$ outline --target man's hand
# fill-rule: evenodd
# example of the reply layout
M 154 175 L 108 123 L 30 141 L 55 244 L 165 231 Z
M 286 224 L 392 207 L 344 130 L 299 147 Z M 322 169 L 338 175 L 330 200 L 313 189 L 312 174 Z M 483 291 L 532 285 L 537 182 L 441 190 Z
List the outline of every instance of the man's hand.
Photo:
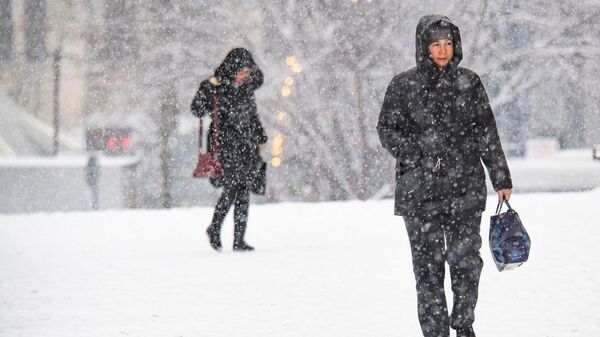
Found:
M 503 202 L 504 200 L 508 201 L 510 198 L 512 191 L 512 189 L 503 189 L 497 191 L 498 195 L 498 200 L 499 202 Z
M 262 155 L 264 151 L 265 145 L 266 144 L 260 144 L 258 150 L 259 148 L 259 154 Z

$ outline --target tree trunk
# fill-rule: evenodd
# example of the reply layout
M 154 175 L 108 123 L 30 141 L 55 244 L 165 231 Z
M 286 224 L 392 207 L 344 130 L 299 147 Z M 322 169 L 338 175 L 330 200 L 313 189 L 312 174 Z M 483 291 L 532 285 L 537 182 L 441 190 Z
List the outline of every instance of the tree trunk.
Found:
M 14 26 L 12 18 L 11 0 L 0 0 L 0 61 L 12 61 L 14 57 Z
M 136 19 L 135 21 L 137 7 L 136 3 L 123 0 L 106 0 L 104 7 L 104 17 L 106 33 L 106 43 L 104 51 L 104 58 L 109 61 L 116 64 L 125 64 L 129 62 L 135 61 L 138 51 L 139 42 L 137 36 Z
M 24 8 L 25 26 L 25 53 L 26 57 L 29 62 L 43 62 L 47 57 L 46 43 L 47 23 L 47 7 L 46 0 L 26 0 Z
M 365 200 L 369 197 L 368 184 L 369 179 L 368 174 L 368 162 L 367 157 L 368 153 L 366 137 L 366 130 L 368 126 L 368 120 L 367 115 L 365 112 L 362 82 L 364 77 L 361 71 L 357 70 L 355 73 L 355 93 L 357 97 L 358 134 L 357 147 L 356 151 L 360 153 L 360 162 L 358 189 L 357 197 L 358 196 L 360 200 Z
M 178 111 L 177 97 L 176 90 L 172 82 L 162 96 L 160 124 L 159 132 L 160 134 L 160 145 L 159 158 L 162 183 L 161 204 L 163 208 L 170 208 L 174 206 L 172 194 L 173 171 L 172 168 L 172 152 L 170 148 L 170 140 L 176 127 Z

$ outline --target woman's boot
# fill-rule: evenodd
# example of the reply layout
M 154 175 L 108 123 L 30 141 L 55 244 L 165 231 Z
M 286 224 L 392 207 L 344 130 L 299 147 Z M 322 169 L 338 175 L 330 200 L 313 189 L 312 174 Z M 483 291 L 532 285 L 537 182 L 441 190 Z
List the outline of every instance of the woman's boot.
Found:
M 210 244 L 212 248 L 218 251 L 221 251 L 222 247 L 221 241 L 220 238 L 220 230 L 216 228 L 211 224 L 207 229 L 206 232 L 208 236 Z
M 243 223 L 236 223 L 234 229 L 234 241 L 233 250 L 236 251 L 251 251 L 255 248 L 247 244 L 244 240 L 245 233 L 247 224 L 245 222 Z

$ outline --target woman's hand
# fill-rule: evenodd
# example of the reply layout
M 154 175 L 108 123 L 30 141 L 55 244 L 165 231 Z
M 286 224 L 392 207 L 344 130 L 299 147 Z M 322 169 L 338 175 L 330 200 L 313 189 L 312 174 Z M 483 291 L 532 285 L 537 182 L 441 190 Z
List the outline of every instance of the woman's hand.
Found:
M 259 149 L 259 154 L 262 155 L 264 151 L 265 146 L 264 142 L 263 144 L 259 144 L 258 151 Z
M 504 200 L 508 201 L 510 198 L 512 191 L 512 189 L 502 189 L 497 191 L 498 195 L 498 200 L 499 202 L 503 202 Z
M 220 84 L 220 83 L 217 77 L 210 77 L 209 79 L 209 83 L 213 85 L 214 86 L 219 86 Z

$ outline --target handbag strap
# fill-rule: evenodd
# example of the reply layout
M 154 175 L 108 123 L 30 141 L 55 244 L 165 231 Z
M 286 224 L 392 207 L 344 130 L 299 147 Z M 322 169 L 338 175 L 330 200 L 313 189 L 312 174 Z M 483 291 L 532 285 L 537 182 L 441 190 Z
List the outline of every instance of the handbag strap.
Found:
M 215 90 L 213 94 L 213 149 L 215 153 L 220 153 L 219 135 L 218 130 L 219 130 L 218 126 L 219 122 L 219 96 L 217 92 L 217 91 L 216 87 Z
M 219 108 L 219 97 L 216 91 L 213 94 L 213 148 L 217 154 L 220 150 L 220 145 L 218 140 L 218 136 Z M 202 118 L 200 118 L 199 123 L 199 140 L 198 142 L 200 150 L 202 147 L 202 137 L 203 125 Z
M 200 117 L 199 120 L 199 131 L 198 133 L 199 135 L 198 140 L 198 144 L 201 151 L 202 149 L 202 140 L 203 126 L 202 117 Z
M 506 203 L 509 210 L 513 209 L 512 208 L 509 203 L 508 200 L 503 200 L 503 201 L 498 203 L 495 214 L 498 215 L 500 214 L 503 204 L 504 203 Z

